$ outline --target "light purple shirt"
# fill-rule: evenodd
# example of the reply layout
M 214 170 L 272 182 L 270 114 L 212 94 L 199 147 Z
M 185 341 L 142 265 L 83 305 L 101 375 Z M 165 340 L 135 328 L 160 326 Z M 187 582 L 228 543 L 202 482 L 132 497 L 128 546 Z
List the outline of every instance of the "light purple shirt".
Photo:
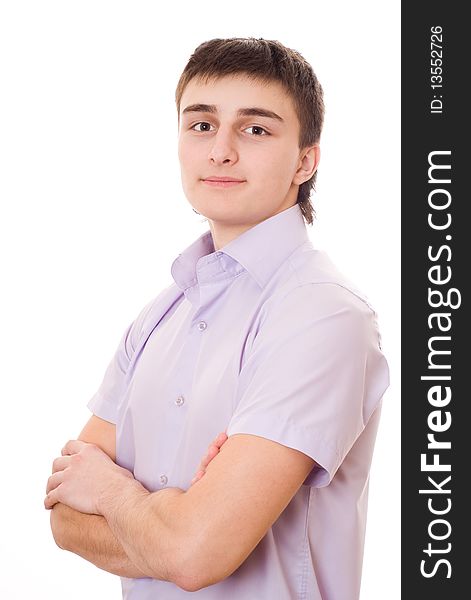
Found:
M 247 230 L 216 252 L 210 230 L 200 236 L 174 260 L 171 269 L 174 282 L 146 305 L 124 333 L 98 390 L 88 404 L 94 414 L 117 425 L 117 463 L 129 470 L 151 492 L 167 487 L 187 489 L 211 441 L 222 431 L 258 435 L 303 452 L 318 462 L 274 525 L 242 565 L 224 581 L 191 593 L 167 581 L 122 578 L 123 598 L 130 600 L 169 600 L 193 597 L 215 600 L 356 600 L 359 596 L 366 520 L 369 474 L 384 392 L 389 384 L 389 369 L 381 348 L 376 313 L 364 296 L 340 273 L 325 252 L 313 247 L 300 208 L 297 204 Z

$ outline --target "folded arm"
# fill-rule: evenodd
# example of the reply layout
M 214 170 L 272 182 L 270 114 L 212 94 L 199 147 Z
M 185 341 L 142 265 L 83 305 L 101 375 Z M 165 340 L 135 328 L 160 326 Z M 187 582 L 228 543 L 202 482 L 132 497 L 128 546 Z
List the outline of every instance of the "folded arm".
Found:
M 111 573 L 124 577 L 137 578 L 152 576 L 152 572 L 145 568 L 139 568 L 131 561 L 122 544 L 114 534 L 105 518 L 101 515 L 84 513 L 58 501 L 52 508 L 50 520 L 52 532 L 57 545 L 61 548 L 72 552 L 91 562 L 96 566 Z M 115 462 L 116 456 L 116 442 L 115 425 L 93 415 L 80 434 L 78 439 L 84 442 L 95 444 Z M 217 454 L 220 448 L 228 437 L 222 432 L 209 446 L 207 455 L 202 461 L 193 482 L 198 481 L 204 473 L 209 463 Z M 171 574 L 168 567 L 161 570 L 161 579 L 164 572 L 166 580 L 170 580 Z M 176 495 L 175 490 L 169 494 Z M 129 550 L 133 552 L 132 543 Z
M 101 499 L 100 508 L 115 535 L 132 561 L 152 577 L 172 581 L 187 591 L 195 591 L 219 582 L 231 575 L 249 556 L 291 500 L 315 464 L 313 459 L 301 452 L 259 436 L 243 434 L 236 434 L 229 437 L 207 468 L 204 476 L 185 492 L 176 488 L 168 488 L 150 494 L 136 480 L 118 481 Z
M 108 524 L 103 516 L 86 514 L 77 511 L 62 503 L 57 503 L 51 511 L 50 522 L 55 541 L 60 548 L 75 553 L 100 568 L 113 574 L 124 577 L 135 578 L 145 577 L 146 575 L 130 561 L 122 546 L 110 529 Z
M 119 576 L 135 578 L 144 577 L 144 573 L 132 563 L 123 549 L 122 545 L 112 532 L 103 516 L 86 514 L 80 512 L 62 503 L 56 503 L 51 511 L 50 520 L 51 528 L 56 544 L 61 548 L 77 554 L 102 569 Z M 115 461 L 116 447 L 115 425 L 93 415 L 80 434 L 78 439 L 95 444 L 108 454 L 113 461 Z
M 248 557 L 286 507 L 315 465 L 314 460 L 302 452 L 262 437 L 248 434 L 234 434 L 228 438 L 217 455 L 207 467 L 205 475 L 186 491 L 176 488 L 167 488 L 151 493 L 126 470 L 115 464 L 108 455 L 94 444 L 76 440 L 69 441 L 64 448 L 55 473 L 49 478 L 45 507 L 50 508 L 58 502 L 64 503 L 81 512 L 104 516 L 112 533 L 133 565 L 148 577 L 172 582 L 187 591 L 196 591 L 223 580 L 232 574 Z

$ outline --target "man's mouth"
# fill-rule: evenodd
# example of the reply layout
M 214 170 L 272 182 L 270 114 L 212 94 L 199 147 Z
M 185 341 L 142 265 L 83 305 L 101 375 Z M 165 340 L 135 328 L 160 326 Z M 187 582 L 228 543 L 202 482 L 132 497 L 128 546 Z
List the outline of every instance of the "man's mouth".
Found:
M 215 177 L 209 177 L 201 180 L 206 184 L 215 187 L 232 187 L 245 182 L 243 180 L 230 177 L 219 177 L 213 176 Z

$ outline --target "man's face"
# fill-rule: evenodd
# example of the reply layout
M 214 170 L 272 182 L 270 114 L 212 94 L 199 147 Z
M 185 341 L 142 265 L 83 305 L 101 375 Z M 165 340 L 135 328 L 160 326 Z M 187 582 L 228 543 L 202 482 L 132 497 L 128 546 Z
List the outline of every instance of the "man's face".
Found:
M 300 182 L 296 172 L 301 164 L 298 142 L 300 125 L 291 99 L 277 81 L 266 84 L 252 81 L 244 75 L 224 77 L 205 84 L 195 78 L 189 82 L 181 98 L 178 151 L 184 192 L 191 205 L 215 225 L 234 227 L 251 226 L 295 204 Z M 213 177 L 238 179 L 240 183 L 216 182 L 207 180 Z

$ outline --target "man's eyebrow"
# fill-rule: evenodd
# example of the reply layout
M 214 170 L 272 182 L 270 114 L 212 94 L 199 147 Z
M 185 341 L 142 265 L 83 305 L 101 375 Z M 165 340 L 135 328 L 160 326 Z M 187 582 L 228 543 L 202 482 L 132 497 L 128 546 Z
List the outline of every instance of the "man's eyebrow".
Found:
M 259 107 L 249 107 L 245 108 L 242 108 L 237 111 L 237 117 L 256 116 L 274 119 L 284 123 L 283 118 L 273 111 Z M 214 105 L 199 103 L 198 103 L 187 106 L 182 112 L 182 114 L 193 112 L 217 113 L 217 107 Z

